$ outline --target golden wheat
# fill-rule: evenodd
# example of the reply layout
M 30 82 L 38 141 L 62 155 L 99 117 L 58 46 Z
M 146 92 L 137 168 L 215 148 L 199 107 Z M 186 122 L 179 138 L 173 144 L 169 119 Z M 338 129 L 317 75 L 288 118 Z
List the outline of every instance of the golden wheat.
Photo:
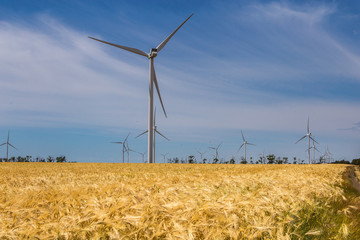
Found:
M 78 163 L 73 164 L 35 163 L 0 163 L 0 239 L 38 238 L 43 239 L 97 239 L 101 238 L 120 239 L 271 239 L 299 239 L 309 236 L 323 236 L 329 227 L 336 228 L 337 235 L 332 237 L 346 238 L 355 223 L 344 221 L 332 226 L 321 226 L 321 222 L 310 225 L 316 213 L 316 218 L 326 217 L 333 203 L 347 199 L 342 186 L 346 165 L 231 165 L 123 164 Z M 356 206 L 342 206 L 335 214 L 346 215 Z

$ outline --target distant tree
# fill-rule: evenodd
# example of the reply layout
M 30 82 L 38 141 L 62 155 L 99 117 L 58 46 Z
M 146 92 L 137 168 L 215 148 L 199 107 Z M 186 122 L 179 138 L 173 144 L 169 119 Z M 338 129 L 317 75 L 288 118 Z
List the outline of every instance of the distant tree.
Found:
M 276 158 L 274 154 L 269 154 L 271 155 L 267 155 L 266 157 L 268 161 L 268 164 L 274 164 L 275 162 L 275 158 Z
M 351 163 L 352 164 L 356 165 L 360 165 L 360 158 L 356 159 L 353 159 Z
M 212 163 L 215 164 L 216 164 L 220 161 L 219 160 L 218 158 L 214 158 Z
M 61 163 L 66 162 L 66 157 L 64 156 L 58 156 L 60 157 L 56 157 L 56 162 Z
M 334 162 L 332 163 L 334 164 L 350 164 L 350 162 L 346 160 L 338 160 Z
M 304 164 L 304 161 L 306 160 L 301 160 L 301 164 Z
M 189 155 L 191 156 L 188 156 L 188 163 L 191 164 L 196 163 L 195 157 L 193 155 Z
M 203 164 L 206 164 L 207 160 L 205 157 L 202 161 Z
M 295 156 L 293 159 L 293 164 L 297 164 L 297 160 Z
M 47 162 L 54 162 L 55 160 L 53 157 L 49 156 L 47 158 Z
M 36 157 L 35 160 L 37 162 L 45 162 L 45 159 L 41 157 Z
M 11 158 L 6 161 L 10 162 L 15 162 L 15 157 L 11 157 Z
M 279 157 L 277 157 L 275 161 L 276 164 L 283 164 L 283 162 L 281 158 Z
M 244 157 L 241 157 L 240 164 L 247 164 L 247 162 Z
M 283 162 L 284 164 L 288 164 L 288 157 L 283 157 Z
M 229 162 L 231 164 L 235 164 L 235 159 L 236 158 L 232 157 Z
M 261 164 L 266 164 L 266 157 L 264 156 L 260 156 L 258 162 Z
M 254 164 L 253 159 L 254 158 L 250 157 L 250 164 Z

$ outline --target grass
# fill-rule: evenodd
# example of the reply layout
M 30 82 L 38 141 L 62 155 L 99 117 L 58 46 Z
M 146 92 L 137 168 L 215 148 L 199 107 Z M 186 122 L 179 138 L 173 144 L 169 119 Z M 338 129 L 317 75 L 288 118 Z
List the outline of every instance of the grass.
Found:
M 0 163 L 0 239 L 90 239 L 276 239 L 360 239 L 360 200 L 359 193 L 353 190 L 347 178 L 347 165 L 206 165 L 164 164 L 103 164 L 87 163 L 65 164 L 43 163 Z

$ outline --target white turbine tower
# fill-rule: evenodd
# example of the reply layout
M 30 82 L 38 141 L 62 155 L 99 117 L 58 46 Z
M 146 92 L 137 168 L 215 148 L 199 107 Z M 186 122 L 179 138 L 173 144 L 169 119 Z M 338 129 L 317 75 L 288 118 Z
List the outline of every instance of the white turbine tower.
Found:
M 125 139 L 123 140 L 125 141 L 119 142 L 113 142 L 111 143 L 122 144 L 123 150 L 122 148 L 123 158 L 123 162 L 124 164 L 124 160 L 125 156 L 124 155 L 126 150 L 126 146 L 125 145 L 128 138 L 130 134 L 130 132 Z
M 155 142 L 156 138 L 156 134 L 157 134 L 158 134 L 164 138 L 168 141 L 170 141 L 170 139 L 169 139 L 162 134 L 157 130 L 156 121 L 156 109 L 155 107 L 154 118 L 154 122 L 153 120 L 154 125 L 153 129 L 155 133 L 157 133 L 153 135 L 153 163 L 155 163 L 155 146 L 156 146 Z M 148 130 L 145 131 L 134 138 L 137 138 L 146 133 L 148 133 Z
M 153 144 L 154 134 L 153 111 L 153 87 L 155 83 L 155 85 L 159 98 L 162 107 L 165 115 L 167 117 L 165 109 L 162 101 L 158 84 L 155 72 L 154 63 L 154 59 L 167 43 L 173 36 L 189 19 L 194 14 L 192 14 L 162 42 L 155 48 L 151 49 L 149 54 L 146 53 L 138 49 L 133 48 L 120 45 L 108 42 L 91 37 L 88 37 L 97 41 L 114 46 L 133 53 L 143 56 L 149 59 L 150 63 L 149 70 L 149 98 L 148 121 L 148 133 L 149 131 L 148 140 L 148 163 L 153 163 L 154 161 L 153 156 L 154 158 L 153 149 L 154 149 Z
M 6 160 L 8 160 L 8 147 L 10 146 L 15 149 L 17 150 L 11 143 L 10 145 L 9 138 L 9 132 L 8 130 L 7 142 L 1 144 L 0 146 L 7 145 L 6 156 Z
M 240 146 L 238 150 L 239 152 L 244 145 L 244 158 L 246 162 L 246 145 L 251 145 L 255 146 L 255 144 L 250 143 L 245 140 L 244 136 L 242 131 L 241 131 L 243 142 L 241 146 Z
M 308 139 L 308 149 L 307 147 L 308 154 L 308 158 L 309 164 L 311 163 L 310 160 L 310 140 L 312 140 L 318 144 L 319 144 L 311 135 L 309 124 L 309 119 L 308 117 L 307 127 L 307 131 L 306 135 L 299 139 L 295 144 L 299 142 L 305 138 L 307 137 Z

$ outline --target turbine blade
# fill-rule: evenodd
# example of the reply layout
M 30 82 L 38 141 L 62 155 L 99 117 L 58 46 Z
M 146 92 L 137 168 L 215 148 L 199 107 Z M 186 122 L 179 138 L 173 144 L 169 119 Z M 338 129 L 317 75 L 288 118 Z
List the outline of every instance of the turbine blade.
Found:
M 315 139 L 310 136 L 310 140 L 311 139 L 316 143 L 320 145 Z
M 244 142 L 245 142 L 245 139 L 242 131 L 241 130 L 242 137 Z
M 162 100 L 158 84 L 156 76 L 155 69 L 153 63 L 152 64 L 152 73 L 153 81 L 155 85 L 158 95 L 162 108 L 166 118 L 167 118 L 167 116 Z
M 110 45 L 117 47 L 130 52 L 144 56 L 148 58 L 148 54 L 147 54 L 144 52 L 138 49 L 133 48 L 120 45 L 116 44 L 115 44 L 101 40 L 88 36 L 88 38 L 104 43 Z
M 213 147 L 208 147 L 211 149 L 215 149 L 213 150 L 217 149 Z
M 123 144 L 123 142 L 122 142 L 112 142 L 110 143 Z
M 255 146 L 257 145 L 250 143 L 246 143 L 249 145 L 251 145 Z
M 296 142 L 295 143 L 295 144 L 299 142 L 306 137 L 306 135 L 300 139 Z
M 308 118 L 307 129 L 307 133 L 311 132 L 310 131 L 309 126 L 309 116 Z
M 9 143 L 8 142 L 9 146 L 10 146 L 17 150 L 17 148 L 12 145 Z
M 130 132 L 125 139 L 124 142 L 125 143 L 126 142 L 130 134 Z
M 143 135 L 149 131 L 147 130 L 137 136 L 134 138 L 137 138 Z
M 194 15 L 192 13 L 179 27 L 162 42 L 157 46 L 157 51 L 160 52 L 160 51 L 167 43 L 173 36 L 185 23 L 187 21 Z
M 158 131 L 159 130 L 154 129 L 156 133 L 157 133 L 167 140 L 170 141 L 170 140 Z
M 244 145 L 244 143 L 239 147 L 238 151 L 242 150 L 241 149 Z
M 7 143 L 9 143 L 9 132 L 8 130 Z
M 156 108 L 155 106 L 154 113 L 154 125 L 156 125 Z
M 7 144 L 5 143 L 1 144 L 0 145 L 1 146 Z

